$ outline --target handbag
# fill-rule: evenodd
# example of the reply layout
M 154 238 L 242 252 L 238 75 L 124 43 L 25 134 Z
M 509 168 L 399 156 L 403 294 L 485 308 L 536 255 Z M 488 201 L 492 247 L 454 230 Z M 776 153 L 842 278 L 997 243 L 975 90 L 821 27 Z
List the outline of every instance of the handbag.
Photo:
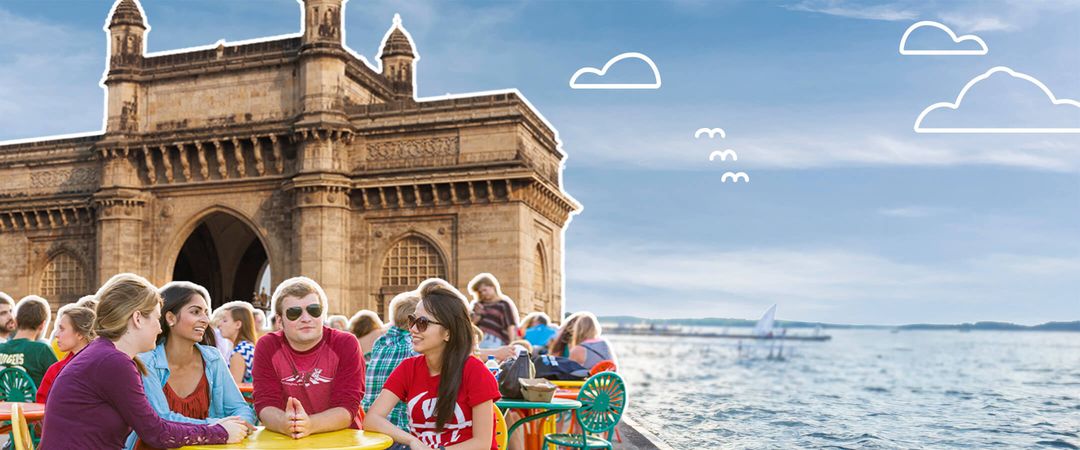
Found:
M 531 359 L 527 351 L 521 351 L 516 358 L 509 359 L 502 364 L 498 380 L 499 391 L 503 398 L 510 399 L 522 399 L 521 384 L 519 379 L 528 379 L 535 378 L 535 368 Z

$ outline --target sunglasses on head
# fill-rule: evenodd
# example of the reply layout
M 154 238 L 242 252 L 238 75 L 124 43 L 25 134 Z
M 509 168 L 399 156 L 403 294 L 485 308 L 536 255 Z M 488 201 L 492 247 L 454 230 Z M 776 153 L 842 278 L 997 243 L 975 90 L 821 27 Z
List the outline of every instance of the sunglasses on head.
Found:
M 415 326 L 420 333 L 425 332 L 430 324 L 442 325 L 441 323 L 427 318 L 422 316 L 418 317 L 414 315 L 407 315 L 409 326 L 411 328 Z
M 288 320 L 293 321 L 298 320 L 301 316 L 305 308 L 311 317 L 320 317 L 322 314 L 322 305 L 318 303 L 312 303 L 304 307 L 296 306 L 290 307 L 285 310 L 285 316 Z

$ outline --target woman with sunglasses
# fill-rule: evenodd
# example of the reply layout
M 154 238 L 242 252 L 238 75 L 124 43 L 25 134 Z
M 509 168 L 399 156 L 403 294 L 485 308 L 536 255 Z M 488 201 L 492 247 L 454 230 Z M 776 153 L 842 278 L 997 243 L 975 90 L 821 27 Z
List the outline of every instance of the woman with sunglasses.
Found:
M 455 450 L 495 450 L 493 402 L 500 398 L 497 382 L 479 359 L 471 357 L 475 341 L 467 303 L 463 295 L 443 280 L 431 279 L 423 283 L 420 289 L 421 300 L 409 320 L 414 350 L 421 355 L 404 360 L 391 374 L 365 418 L 365 429 L 390 435 L 396 443 L 394 449 L 425 450 L 451 448 Z M 407 432 L 392 424 L 387 418 L 393 408 L 399 402 L 406 402 L 411 431 Z
M 161 332 L 156 337 L 157 345 L 153 350 L 139 355 L 149 371 L 143 377 L 144 389 L 148 400 L 159 416 L 172 421 L 191 423 L 214 423 L 218 418 L 232 416 L 242 417 L 249 424 L 255 421 L 254 414 L 235 384 L 227 363 L 218 349 L 211 341 L 213 334 L 209 328 L 210 297 L 205 288 L 190 282 L 176 281 L 166 284 L 160 291 L 163 303 L 160 321 Z M 127 448 L 146 450 L 155 448 L 142 441 L 133 433 L 128 439 Z
M 324 326 L 327 298 L 321 287 L 313 280 L 303 277 L 295 277 L 282 282 L 277 288 L 272 298 L 273 309 L 276 317 L 281 317 L 282 330 L 267 334 L 257 342 L 252 372 L 254 406 L 259 418 L 268 429 L 298 439 L 311 434 L 359 427 L 357 416 L 363 396 L 365 369 L 357 341 L 351 334 Z

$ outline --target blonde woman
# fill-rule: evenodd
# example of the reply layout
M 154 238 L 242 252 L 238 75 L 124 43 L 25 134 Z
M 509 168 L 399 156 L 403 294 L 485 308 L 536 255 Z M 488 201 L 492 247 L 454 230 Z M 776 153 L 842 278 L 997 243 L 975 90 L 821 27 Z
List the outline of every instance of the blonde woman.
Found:
M 212 424 L 188 424 L 163 420 L 154 412 L 146 397 L 141 376 L 148 372 L 136 355 L 153 349 L 160 330 L 162 300 L 155 287 L 143 278 L 133 274 L 119 274 L 110 279 L 97 293 L 98 303 L 94 327 L 97 337 L 58 376 L 47 403 L 41 448 L 45 450 L 78 448 L 123 449 L 127 435 L 134 429 L 143 441 L 158 448 L 174 448 L 196 444 L 239 443 L 249 432 L 248 425 L 236 417 L 223 418 Z
M 596 316 L 589 312 L 579 312 L 570 317 L 573 323 L 569 348 L 569 358 L 585 367 L 590 369 L 598 363 L 605 360 L 611 360 L 617 364 L 615 352 L 609 342 L 601 337 L 602 330 Z

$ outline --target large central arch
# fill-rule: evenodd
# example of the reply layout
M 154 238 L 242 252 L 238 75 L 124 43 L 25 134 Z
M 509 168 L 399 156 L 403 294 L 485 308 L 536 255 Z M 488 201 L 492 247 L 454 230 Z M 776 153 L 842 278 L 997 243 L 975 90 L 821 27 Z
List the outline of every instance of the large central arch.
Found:
M 193 282 L 205 287 L 211 295 L 213 308 L 226 302 L 234 300 L 251 301 L 265 277 L 269 277 L 269 253 L 263 239 L 245 218 L 226 209 L 214 209 L 200 216 L 186 227 L 187 233 L 172 259 L 172 269 L 168 274 L 172 280 Z

